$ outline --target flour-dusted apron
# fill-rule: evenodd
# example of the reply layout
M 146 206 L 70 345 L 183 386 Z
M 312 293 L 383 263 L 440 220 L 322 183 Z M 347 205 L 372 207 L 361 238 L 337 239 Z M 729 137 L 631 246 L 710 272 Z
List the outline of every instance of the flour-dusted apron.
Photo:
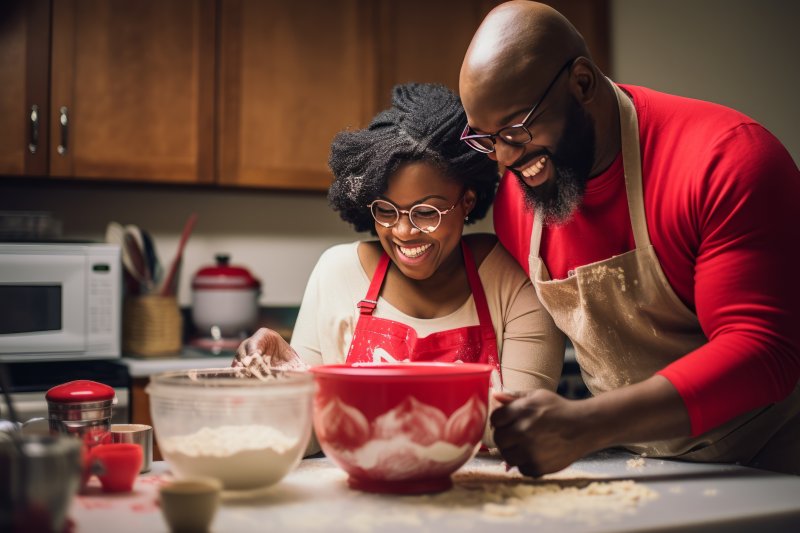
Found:
M 453 362 L 457 361 L 490 364 L 500 373 L 496 338 L 485 295 L 471 251 L 462 239 L 461 246 L 466 272 L 480 324 L 433 333 L 425 337 L 419 337 L 413 327 L 391 320 L 376 317 L 372 314 L 377 304 L 378 297 L 388 269 L 389 257 L 383 253 L 372 279 L 365 298 L 358 303 L 360 314 L 346 360 L 347 363 L 364 362 L 408 361 L 431 362 Z
M 633 104 L 621 89 L 608 80 L 614 89 L 619 105 L 623 164 L 630 217 L 635 241 L 635 249 L 612 258 L 579 267 L 566 279 L 552 281 L 539 255 L 542 230 L 541 214 L 536 213 L 531 236 L 529 270 L 537 295 L 558 326 L 572 341 L 586 386 L 594 395 L 645 380 L 674 361 L 708 342 L 695 315 L 679 299 L 666 279 L 649 238 L 645 216 L 637 117 Z M 800 387 L 789 398 L 775 405 L 744 414 L 701 436 L 672 439 L 628 446 L 632 451 L 656 456 L 679 456 L 683 459 L 702 461 L 748 462 L 783 425 L 800 411 Z

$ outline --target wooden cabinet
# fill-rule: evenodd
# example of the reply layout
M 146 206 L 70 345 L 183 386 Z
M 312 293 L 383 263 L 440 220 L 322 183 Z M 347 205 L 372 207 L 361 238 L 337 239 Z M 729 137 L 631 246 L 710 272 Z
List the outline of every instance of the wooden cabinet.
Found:
M 3 89 L 0 93 L 0 174 L 11 175 L 45 175 L 48 167 L 49 72 L 50 4 L 44 1 L 8 0 L 0 3 L 0 85 Z
M 222 3 L 220 12 L 218 177 L 220 184 L 300 189 L 326 190 L 331 180 L 326 160 L 330 143 L 335 133 L 346 127 L 362 127 L 373 114 L 375 94 L 374 74 L 376 58 L 371 44 L 375 30 L 371 23 L 373 8 L 371 0 L 342 0 L 310 4 L 280 0 L 235 0 Z
M 213 182 L 214 123 L 215 5 L 214 0 L 161 0 L 157 2 L 131 2 L 120 0 L 13 0 L 2 3 L 0 14 L 0 82 L 4 87 L 0 107 L 0 174 L 181 183 Z
M 212 182 L 213 176 L 214 0 L 160 0 L 156 2 L 133 2 L 122 0 L 60 0 L 53 2 L 51 110 L 50 147 L 50 176 L 169 182 Z
M 0 82 L 4 88 L 0 106 L 0 175 L 46 175 L 59 178 L 193 184 L 322 191 L 331 183 L 327 160 L 331 140 L 339 130 L 364 127 L 376 112 L 389 106 L 391 87 L 403 82 L 440 82 L 457 91 L 459 70 L 466 48 L 485 14 L 500 1 L 488 0 L 333 0 L 311 4 L 281 0 L 165 0 L 145 2 L 118 0 L 6 0 L 0 8 Z M 608 69 L 608 0 L 555 0 L 550 3 L 570 18 L 586 38 L 600 67 Z
M 379 108 L 387 108 L 390 104 L 391 89 L 394 85 L 408 82 L 441 83 L 458 92 L 458 81 L 461 64 L 472 37 L 486 14 L 501 1 L 483 0 L 441 0 L 434 2 L 426 0 L 406 0 L 402 2 L 380 0 L 377 23 L 381 30 L 378 34 L 376 44 L 380 61 L 378 76 Z
M 130 404 L 131 418 L 131 423 L 136 424 L 144 424 L 152 427 L 153 423 L 150 412 L 149 396 L 146 391 L 149 381 L 149 377 L 131 378 Z M 154 434 L 153 443 L 153 461 L 162 460 L 162 456 L 156 439 Z

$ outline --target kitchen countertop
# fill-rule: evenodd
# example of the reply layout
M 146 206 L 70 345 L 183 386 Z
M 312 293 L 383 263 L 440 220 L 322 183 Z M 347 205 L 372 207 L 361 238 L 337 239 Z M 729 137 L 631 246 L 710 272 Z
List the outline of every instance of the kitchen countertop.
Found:
M 138 357 L 124 356 L 119 359 L 119 363 L 125 365 L 131 378 L 137 378 L 148 377 L 157 373 L 170 371 L 196 369 L 230 367 L 235 352 L 225 352 L 215 355 L 203 350 L 186 347 L 181 352 L 173 355 L 154 357 Z
M 144 357 L 124 356 L 117 360 L 121 364 L 125 365 L 131 378 L 137 378 L 148 377 L 156 373 L 169 371 L 210 368 L 230 367 L 235 352 L 231 351 L 215 355 L 205 351 L 186 346 L 181 352 L 173 355 L 154 357 Z M 574 348 L 568 347 L 565 354 L 565 362 L 575 361 Z
M 325 457 L 306 459 L 279 484 L 251 495 L 226 494 L 212 526 L 214 532 L 280 531 L 340 531 L 393 533 L 409 530 L 435 532 L 500 530 L 504 532 L 531 531 L 532 527 L 545 531 L 658 531 L 678 528 L 694 531 L 727 531 L 800 530 L 800 478 L 732 465 L 697 464 L 645 458 L 618 451 L 604 451 L 580 461 L 547 481 L 523 478 L 514 470 L 507 473 L 500 459 L 482 455 L 471 460 L 454 475 L 454 489 L 435 495 L 409 496 L 376 495 L 347 489 L 346 474 Z M 121 495 L 103 495 L 95 478 L 90 482 L 89 493 L 76 497 L 69 512 L 77 533 L 106 531 L 112 526 L 115 533 L 168 531 L 155 501 L 158 486 L 171 478 L 166 462 L 155 462 L 152 471 L 139 477 L 132 493 Z M 560 492 L 555 500 L 545 486 L 573 487 Z M 626 498 L 614 498 L 619 493 L 627 494 Z M 622 480 L 636 480 L 634 486 Z

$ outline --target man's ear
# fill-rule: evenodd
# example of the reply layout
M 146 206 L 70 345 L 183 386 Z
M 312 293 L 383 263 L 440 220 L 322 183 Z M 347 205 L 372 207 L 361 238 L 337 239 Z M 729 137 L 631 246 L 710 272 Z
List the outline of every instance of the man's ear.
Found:
M 571 69 L 570 88 L 577 100 L 584 105 L 593 101 L 596 95 L 598 84 L 598 78 L 599 72 L 588 58 L 582 56 L 575 59 Z

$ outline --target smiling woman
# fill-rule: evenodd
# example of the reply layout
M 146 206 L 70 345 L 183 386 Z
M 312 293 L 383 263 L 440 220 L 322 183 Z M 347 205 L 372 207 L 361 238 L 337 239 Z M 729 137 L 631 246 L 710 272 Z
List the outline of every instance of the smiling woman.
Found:
M 465 224 L 484 217 L 494 197 L 498 179 L 496 164 L 458 139 L 467 119 L 457 95 L 439 85 L 409 84 L 394 88 L 392 107 L 378 114 L 366 129 L 342 131 L 333 141 L 329 162 L 335 177 L 328 196 L 333 208 L 358 231 L 368 231 L 378 238 L 335 246 L 323 253 L 310 277 L 289 348 L 270 330 L 261 330 L 240 346 L 234 365 L 257 367 L 268 357 L 270 362 L 311 365 L 362 362 L 422 361 L 487 363 L 495 367 L 496 385 L 513 390 L 556 389 L 564 351 L 564 339 L 541 306 L 527 276 L 491 234 L 462 235 Z

